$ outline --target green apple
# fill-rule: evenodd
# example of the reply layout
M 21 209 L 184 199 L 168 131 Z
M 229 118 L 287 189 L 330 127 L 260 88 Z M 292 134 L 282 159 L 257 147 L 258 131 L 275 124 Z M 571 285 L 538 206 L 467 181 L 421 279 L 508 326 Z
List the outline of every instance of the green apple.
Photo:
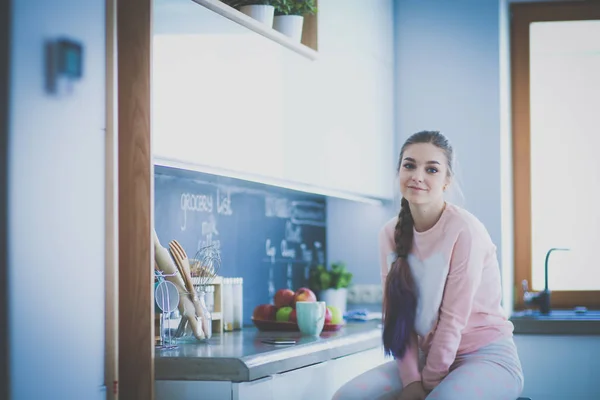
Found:
M 293 308 L 289 306 L 285 306 L 277 310 L 276 315 L 276 321 L 282 322 L 286 322 L 289 321 L 291 312 L 293 311 Z
M 339 324 L 343 322 L 343 317 L 340 309 L 334 306 L 327 306 L 327 307 L 331 312 L 332 316 L 331 320 L 331 324 Z

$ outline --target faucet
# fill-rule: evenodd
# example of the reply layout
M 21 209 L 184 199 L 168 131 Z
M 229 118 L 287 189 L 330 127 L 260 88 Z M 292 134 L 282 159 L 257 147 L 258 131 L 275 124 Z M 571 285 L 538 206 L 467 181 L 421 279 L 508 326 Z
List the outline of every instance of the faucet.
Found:
M 537 293 L 528 291 L 528 284 L 527 280 L 523 280 L 522 285 L 524 293 L 523 297 L 525 304 L 531 304 L 539 306 L 541 315 L 548 315 L 550 312 L 550 291 L 548 287 L 548 264 L 549 258 L 551 253 L 555 251 L 568 251 L 571 249 L 565 248 L 552 248 L 546 253 L 544 270 L 545 276 L 544 274 L 545 281 L 544 290 Z

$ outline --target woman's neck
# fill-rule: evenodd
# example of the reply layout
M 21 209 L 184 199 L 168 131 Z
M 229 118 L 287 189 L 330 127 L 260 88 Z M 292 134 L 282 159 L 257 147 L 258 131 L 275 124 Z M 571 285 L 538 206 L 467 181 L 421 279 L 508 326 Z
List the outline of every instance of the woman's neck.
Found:
M 446 206 L 445 200 L 441 199 L 442 200 L 431 203 L 419 205 L 420 204 L 410 205 L 410 208 L 414 223 L 414 226 L 417 232 L 423 232 L 432 228 L 440 218 Z

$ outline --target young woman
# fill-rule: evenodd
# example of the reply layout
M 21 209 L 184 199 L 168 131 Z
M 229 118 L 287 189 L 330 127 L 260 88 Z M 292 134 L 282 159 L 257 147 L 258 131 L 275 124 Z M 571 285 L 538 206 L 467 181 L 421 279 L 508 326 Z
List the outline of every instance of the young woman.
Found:
M 521 393 L 524 381 L 520 362 L 512 335 L 514 326 L 507 319 L 501 307 L 501 281 L 495 246 L 483 224 L 467 211 L 445 201 L 444 193 L 453 181 L 453 151 L 447 139 L 440 132 L 424 131 L 410 136 L 402 147 L 398 167 L 398 176 L 402 197 L 400 214 L 387 223 L 380 232 L 381 273 L 384 286 L 383 350 L 395 359 L 359 376 L 342 387 L 335 395 L 334 399 L 396 399 L 400 400 L 449 399 L 465 400 L 484 399 L 515 400 Z

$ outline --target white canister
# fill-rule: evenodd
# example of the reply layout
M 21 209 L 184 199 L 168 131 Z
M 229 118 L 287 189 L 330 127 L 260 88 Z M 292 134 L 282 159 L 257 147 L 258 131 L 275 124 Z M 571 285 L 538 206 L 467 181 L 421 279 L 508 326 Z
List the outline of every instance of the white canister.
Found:
M 243 278 L 234 278 L 232 287 L 233 291 L 233 329 L 238 330 L 242 329 L 243 325 Z
M 222 310 L 223 326 L 224 331 L 234 331 L 234 312 L 233 291 L 232 278 L 223 278 L 222 284 L 223 298 Z
M 273 26 L 274 11 L 274 7 L 271 5 L 260 5 L 246 5 L 239 8 L 240 12 L 241 12 L 258 21 L 264 24 L 270 28 Z
M 300 43 L 302 37 L 303 25 L 304 17 L 297 15 L 279 15 L 274 17 L 273 28 L 283 34 L 289 37 L 294 41 Z

